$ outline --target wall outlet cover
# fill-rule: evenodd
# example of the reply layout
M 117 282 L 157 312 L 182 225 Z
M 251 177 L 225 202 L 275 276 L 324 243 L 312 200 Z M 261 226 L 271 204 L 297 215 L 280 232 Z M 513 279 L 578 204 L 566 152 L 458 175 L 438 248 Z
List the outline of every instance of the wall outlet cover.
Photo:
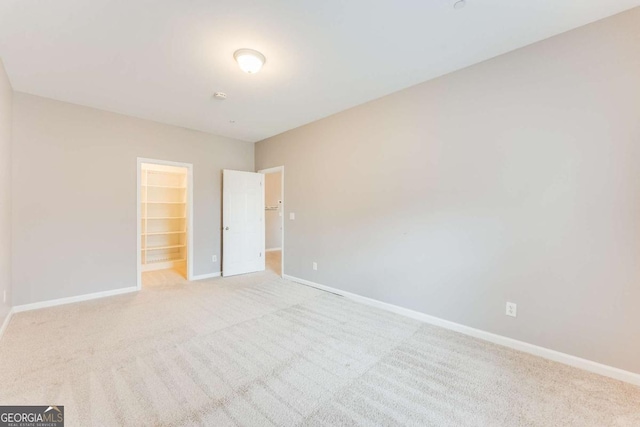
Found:
M 295 220 L 295 213 L 291 212 L 289 215 L 290 220 Z
M 506 305 L 506 315 L 509 316 L 513 317 L 517 317 L 517 304 L 511 302 L 507 302 Z
M 215 262 L 213 263 L 217 262 L 217 255 L 212 255 L 212 262 Z
M 312 263 L 313 270 L 318 270 L 318 267 L 317 262 L 313 262 L 313 265 Z

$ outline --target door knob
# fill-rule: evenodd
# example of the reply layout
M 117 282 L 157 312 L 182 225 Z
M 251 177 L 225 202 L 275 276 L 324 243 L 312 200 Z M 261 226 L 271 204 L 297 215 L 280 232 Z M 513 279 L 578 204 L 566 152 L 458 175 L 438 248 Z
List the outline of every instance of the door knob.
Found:
M 228 231 L 229 229 L 229 227 L 226 227 L 223 229 Z

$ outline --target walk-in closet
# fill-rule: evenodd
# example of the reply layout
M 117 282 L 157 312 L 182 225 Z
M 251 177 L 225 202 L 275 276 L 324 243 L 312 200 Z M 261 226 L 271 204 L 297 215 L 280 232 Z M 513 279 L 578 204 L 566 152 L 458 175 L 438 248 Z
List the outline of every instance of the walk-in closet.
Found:
M 141 204 L 141 267 L 143 272 L 148 271 L 166 269 L 173 269 L 186 277 L 188 238 L 188 172 L 187 168 L 148 163 L 142 163 L 140 172 L 141 190 L 140 196 Z

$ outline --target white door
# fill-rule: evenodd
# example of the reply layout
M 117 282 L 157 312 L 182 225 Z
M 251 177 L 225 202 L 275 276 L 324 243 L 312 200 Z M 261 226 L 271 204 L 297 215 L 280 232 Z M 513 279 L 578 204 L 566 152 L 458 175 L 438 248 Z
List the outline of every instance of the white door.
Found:
M 223 170 L 223 232 L 222 237 L 223 241 L 222 276 L 229 276 L 265 270 L 265 258 L 264 254 L 265 244 L 264 199 L 264 174 L 229 170 Z

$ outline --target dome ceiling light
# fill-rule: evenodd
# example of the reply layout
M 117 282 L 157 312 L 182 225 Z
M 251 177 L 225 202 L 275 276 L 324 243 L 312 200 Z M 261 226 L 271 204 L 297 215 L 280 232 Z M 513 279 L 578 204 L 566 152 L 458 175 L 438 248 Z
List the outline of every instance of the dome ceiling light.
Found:
M 233 55 L 238 64 L 243 71 L 250 74 L 254 74 L 260 71 L 266 60 L 265 56 L 259 52 L 255 50 L 249 49 L 239 49 Z

